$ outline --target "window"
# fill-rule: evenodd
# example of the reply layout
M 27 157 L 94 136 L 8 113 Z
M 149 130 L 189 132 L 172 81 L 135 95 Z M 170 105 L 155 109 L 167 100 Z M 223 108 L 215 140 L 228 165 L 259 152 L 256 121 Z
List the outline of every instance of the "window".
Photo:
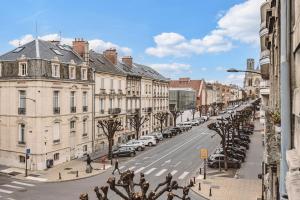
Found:
M 99 101 L 100 106 L 99 104 L 100 109 L 100 113 L 102 113 L 103 115 L 104 111 L 104 99 L 102 98 L 100 98 L 100 103 Z
M 71 113 L 75 113 L 76 112 L 75 97 L 75 91 L 71 91 L 70 98 L 70 103 Z
M 13 53 L 17 53 L 23 50 L 25 47 L 20 47 L 16 48 L 13 52 Z
M 63 55 L 59 50 L 55 49 L 51 49 L 54 53 L 58 55 L 63 56 Z
M 60 123 L 59 122 L 55 122 L 53 126 L 53 143 L 57 143 L 60 142 Z
M 113 99 L 111 97 L 109 101 L 110 101 L 110 109 L 114 108 L 113 107 Z
M 118 98 L 118 108 L 121 108 L 121 100 L 122 99 Z
M 120 91 L 121 87 L 121 80 L 119 80 L 119 86 L 118 88 Z
M 88 133 L 87 128 L 88 128 L 87 125 L 87 119 L 84 119 L 83 122 L 83 136 L 87 136 L 87 131 Z
M 52 76 L 58 78 L 60 77 L 60 65 L 58 64 L 52 64 Z
M 101 78 L 101 86 L 100 84 L 101 89 L 104 89 L 104 78 Z
M 21 144 L 25 144 L 25 124 L 19 124 L 19 139 L 18 143 Z
M 82 68 L 81 71 L 81 79 L 83 80 L 87 80 L 87 69 L 86 68 Z
M 55 153 L 54 156 L 54 160 L 59 160 L 59 153 Z
M 26 92 L 27 91 L 21 90 L 19 92 L 19 103 L 18 114 L 26 114 Z
M 87 97 L 87 92 L 83 92 L 83 112 L 87 112 L 88 108 L 88 103 L 87 100 L 88 102 Z
M 27 63 L 26 62 L 23 62 L 19 63 L 19 76 L 27 76 Z
M 114 83 L 113 79 L 110 79 L 110 89 L 113 89 L 114 88 L 113 81 Z
M 75 129 L 76 122 L 73 120 L 71 121 L 70 122 L 70 129 Z
M 147 95 L 148 91 L 148 87 L 146 83 L 145 88 L 145 92 Z
M 19 158 L 19 162 L 21 163 L 25 163 L 25 156 L 20 155 Z
M 87 150 L 87 145 L 83 145 L 83 152 L 86 152 Z
M 71 79 L 75 79 L 76 77 L 76 70 L 75 66 L 70 66 L 69 69 L 69 78 Z
M 59 91 L 54 91 L 53 94 L 53 106 L 54 114 L 59 114 L 60 112 L 59 97 Z

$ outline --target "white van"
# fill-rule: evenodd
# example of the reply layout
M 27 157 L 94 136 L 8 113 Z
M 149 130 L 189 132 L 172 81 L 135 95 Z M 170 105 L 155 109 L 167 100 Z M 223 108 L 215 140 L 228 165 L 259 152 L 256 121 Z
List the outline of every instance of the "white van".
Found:
M 142 136 L 138 139 L 144 142 L 145 144 L 145 145 L 149 146 L 153 146 L 154 145 L 155 147 L 156 143 L 156 138 L 154 136 L 148 135 L 144 135 L 146 136 Z

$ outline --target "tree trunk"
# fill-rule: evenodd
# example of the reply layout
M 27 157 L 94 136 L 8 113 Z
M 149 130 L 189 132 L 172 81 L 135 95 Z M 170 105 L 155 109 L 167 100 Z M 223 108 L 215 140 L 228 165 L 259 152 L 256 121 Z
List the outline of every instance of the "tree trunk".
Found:
M 227 159 L 228 161 L 227 156 L 227 150 L 225 142 L 226 143 L 225 139 L 226 141 L 225 137 L 227 137 L 226 136 L 222 137 L 222 143 L 224 154 L 224 168 L 226 172 L 228 170 L 228 166 Z
M 113 138 L 111 138 L 107 141 L 109 142 L 108 151 L 108 159 L 111 160 L 112 160 L 112 150 L 113 142 Z
M 174 120 L 174 127 L 176 127 L 176 125 L 177 117 L 175 116 L 173 120 Z
M 160 131 L 162 134 L 163 125 L 163 121 L 160 121 Z
M 140 139 L 139 138 L 139 129 L 136 129 L 136 140 Z
M 193 111 L 192 114 L 192 119 L 194 120 L 195 111 Z

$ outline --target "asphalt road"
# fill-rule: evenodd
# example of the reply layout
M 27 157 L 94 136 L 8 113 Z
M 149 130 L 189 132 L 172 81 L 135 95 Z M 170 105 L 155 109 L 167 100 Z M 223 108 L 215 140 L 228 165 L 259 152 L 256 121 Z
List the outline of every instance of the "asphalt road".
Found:
M 135 177 L 136 183 L 139 179 L 139 173 L 142 172 L 146 175 L 146 180 L 150 182 L 150 190 L 154 190 L 158 183 L 162 183 L 169 172 L 173 175 L 173 180 L 177 180 L 179 184 L 183 186 L 187 184 L 190 178 L 198 176 L 199 167 L 203 165 L 203 161 L 200 158 L 200 148 L 208 148 L 209 154 L 213 152 L 220 142 L 219 136 L 213 137 L 216 133 L 207 129 L 207 125 L 211 120 L 199 126 L 194 127 L 189 131 L 161 142 L 155 147 L 147 147 L 145 151 L 139 152 L 137 156 L 133 158 L 127 158 L 119 159 L 119 164 L 121 171 L 129 169 L 136 171 L 137 173 Z M 15 200 L 71 200 L 79 199 L 80 193 L 87 192 L 91 200 L 96 199 L 96 195 L 93 191 L 93 187 L 106 185 L 107 179 L 112 176 L 112 169 L 109 170 L 99 175 L 89 178 L 66 182 L 56 183 L 46 183 L 28 182 L 20 181 L 7 177 L 0 176 L 0 199 Z M 109 200 L 117 200 L 122 199 L 111 191 L 109 191 Z M 203 199 L 199 196 L 191 191 L 189 195 L 191 199 L 200 200 Z M 242 105 L 237 109 L 239 110 L 246 106 Z M 164 200 L 166 196 L 163 196 L 159 199 Z M 177 194 L 181 194 L 181 191 L 176 191 Z M 116 174 L 117 180 L 119 175 Z

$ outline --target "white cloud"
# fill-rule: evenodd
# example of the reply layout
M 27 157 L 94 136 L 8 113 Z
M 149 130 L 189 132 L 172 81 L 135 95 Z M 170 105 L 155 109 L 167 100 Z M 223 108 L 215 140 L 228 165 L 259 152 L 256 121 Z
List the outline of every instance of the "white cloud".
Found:
M 216 67 L 216 70 L 219 71 L 225 71 L 226 70 L 225 67 L 221 66 Z
M 228 84 L 233 84 L 241 86 L 243 86 L 244 76 L 244 74 L 229 74 L 226 78 L 225 83 Z
M 160 64 L 149 64 L 149 66 L 163 74 L 170 76 L 170 74 L 177 74 L 189 72 L 191 67 L 189 64 L 177 63 L 162 63 Z
M 201 71 L 207 71 L 207 68 L 206 67 L 202 67 L 201 69 L 200 67 Z
M 258 35 L 260 23 L 260 6 L 263 0 L 249 0 L 235 5 L 225 12 L 222 12 L 216 28 L 202 38 L 197 38 L 187 39 L 181 34 L 172 32 L 168 33 L 164 33 L 154 36 L 155 47 L 148 47 L 145 52 L 149 55 L 158 57 L 173 56 L 179 57 L 184 56 L 188 56 L 194 54 L 212 53 L 225 52 L 231 50 L 233 47 L 233 42 L 238 41 L 249 44 L 259 44 L 259 37 Z
M 130 55 L 131 53 L 131 49 L 127 47 L 123 47 L 116 44 L 110 42 L 106 42 L 100 39 L 92 39 L 94 40 L 89 40 L 89 47 L 95 51 L 100 52 L 100 53 L 109 48 L 115 48 L 122 54 L 126 55 Z M 10 44 L 15 47 L 25 44 L 33 40 L 35 40 L 34 39 L 33 35 L 29 34 L 23 36 L 19 39 L 16 39 L 9 41 L 9 45 Z M 43 36 L 39 36 L 38 38 L 43 40 L 50 41 L 55 40 L 59 41 L 60 39 L 60 38 L 59 34 L 55 33 L 53 34 L 48 34 Z M 62 45 L 63 44 L 72 45 L 73 38 L 66 38 L 62 37 L 61 40 Z

